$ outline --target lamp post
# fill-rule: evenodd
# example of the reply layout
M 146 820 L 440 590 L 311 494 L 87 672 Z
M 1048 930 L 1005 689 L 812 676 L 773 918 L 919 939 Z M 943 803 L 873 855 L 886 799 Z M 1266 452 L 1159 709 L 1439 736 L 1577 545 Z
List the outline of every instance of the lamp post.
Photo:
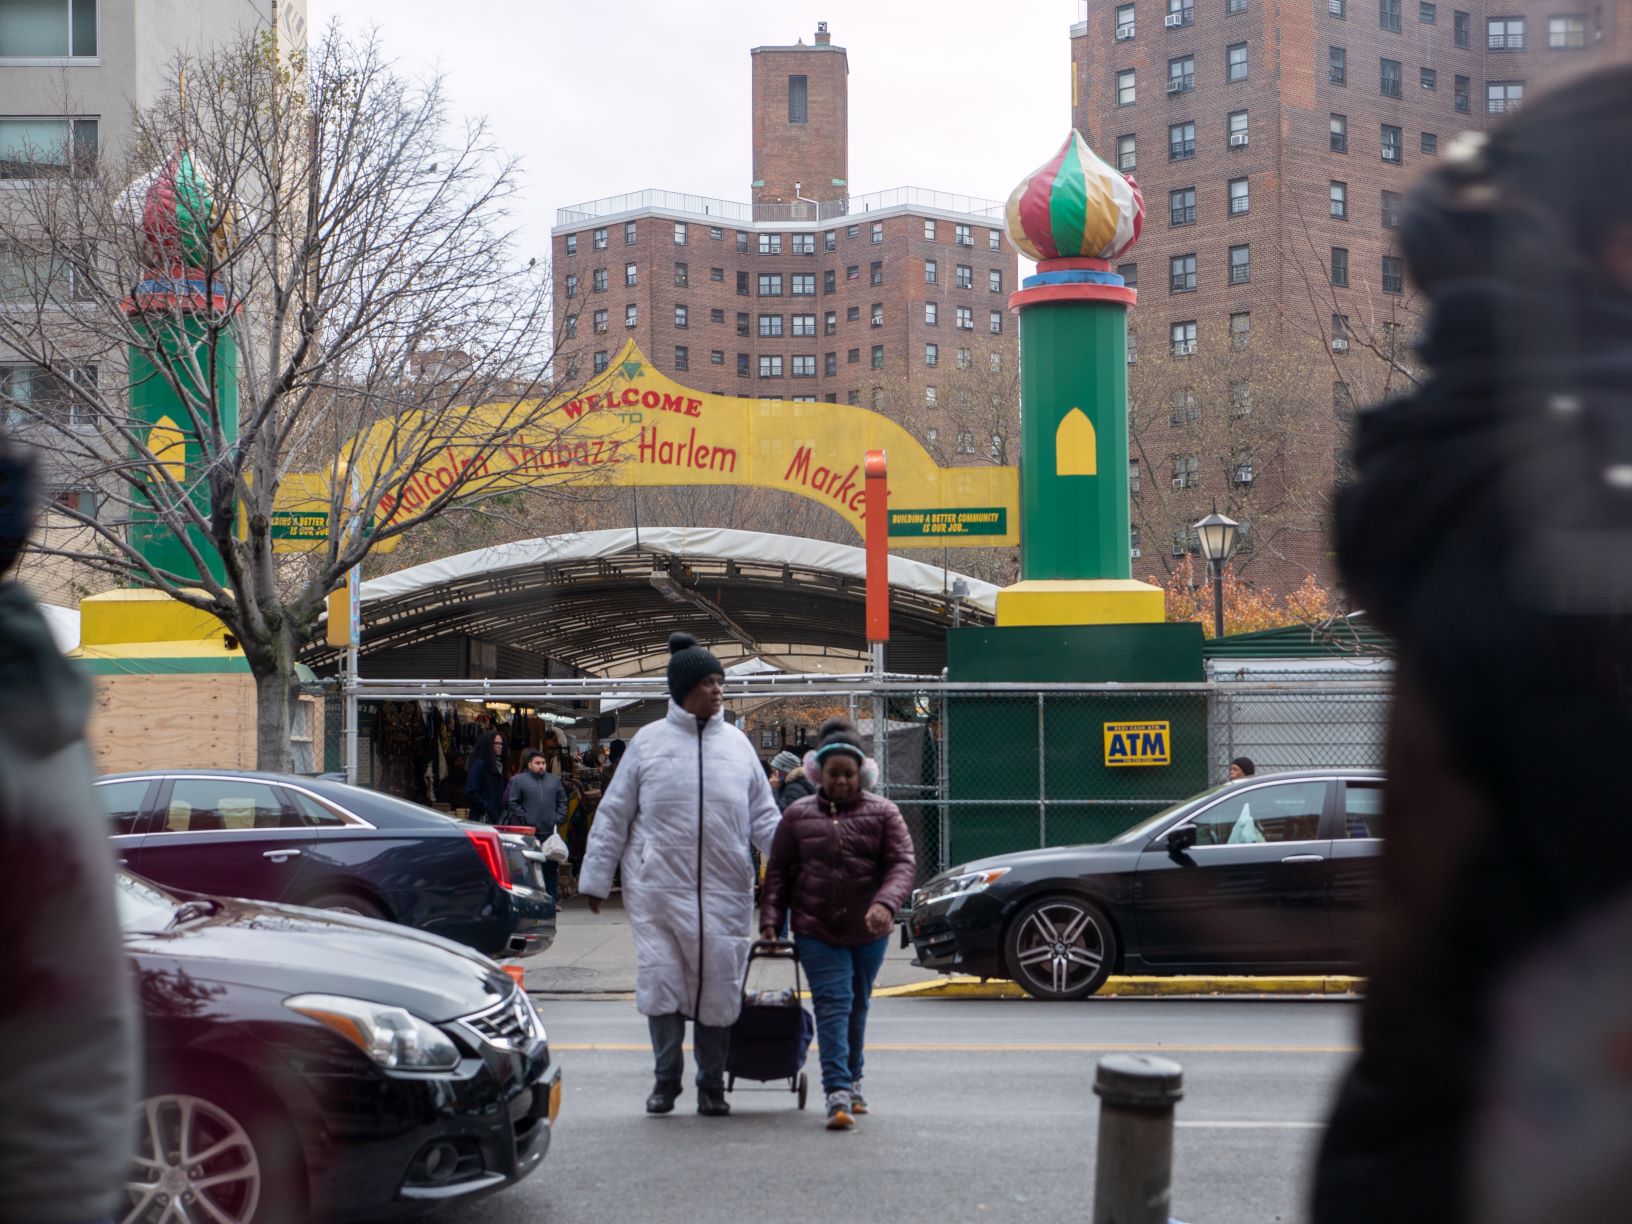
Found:
M 1223 580 L 1223 568 L 1236 547 L 1239 531 L 1239 523 L 1217 512 L 1216 503 L 1213 512 L 1192 526 L 1198 536 L 1202 553 L 1211 565 L 1214 594 L 1214 615 L 1215 639 L 1224 637 Z

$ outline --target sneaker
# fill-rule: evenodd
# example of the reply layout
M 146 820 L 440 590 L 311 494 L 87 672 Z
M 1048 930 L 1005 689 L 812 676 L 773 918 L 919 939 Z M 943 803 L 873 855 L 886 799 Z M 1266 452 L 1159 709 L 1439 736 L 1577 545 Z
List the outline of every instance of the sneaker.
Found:
M 850 1091 L 851 1107 L 850 1112 L 857 1117 L 869 1113 L 868 1105 L 860 1089 L 860 1081 L 855 1081 Z
M 852 1104 L 851 1094 L 846 1091 L 837 1091 L 826 1095 L 827 1115 L 826 1128 L 832 1130 L 841 1130 L 853 1127 Z

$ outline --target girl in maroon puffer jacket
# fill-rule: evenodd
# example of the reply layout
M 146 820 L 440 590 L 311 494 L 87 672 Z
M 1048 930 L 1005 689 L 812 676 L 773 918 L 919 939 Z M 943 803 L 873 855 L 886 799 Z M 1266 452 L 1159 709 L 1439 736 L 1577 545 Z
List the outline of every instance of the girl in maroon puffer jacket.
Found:
M 774 838 L 761 900 L 762 938 L 774 940 L 788 912 L 803 967 L 809 979 L 816 1018 L 829 1129 L 847 1129 L 869 1108 L 860 1091 L 866 1018 L 873 985 L 883 959 L 896 912 L 907 899 L 915 876 L 914 851 L 906 825 L 896 805 L 864 789 L 864 770 L 877 770 L 866 757 L 855 725 L 841 718 L 823 723 L 818 746 L 805 766 L 819 790 L 787 807 Z

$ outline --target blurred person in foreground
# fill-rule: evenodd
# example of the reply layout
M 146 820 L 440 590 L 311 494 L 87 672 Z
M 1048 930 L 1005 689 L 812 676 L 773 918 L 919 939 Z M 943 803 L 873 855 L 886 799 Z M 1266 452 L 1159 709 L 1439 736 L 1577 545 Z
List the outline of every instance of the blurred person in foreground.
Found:
M 1397 684 L 1389 731 L 1383 876 L 1361 1016 L 1361 1052 L 1342 1087 L 1315 1171 L 1315 1223 L 1582 1224 L 1632 1216 L 1632 857 L 1619 844 L 1627 822 L 1625 753 L 1632 742 L 1632 66 L 1588 75 L 1529 104 L 1487 135 L 1460 136 L 1410 197 L 1401 233 L 1412 276 L 1433 306 L 1422 354 L 1429 378 L 1410 396 L 1360 416 L 1353 483 L 1341 492 L 1336 515 L 1339 557 L 1353 597 L 1397 642 Z
M 92 788 L 93 766 L 84 734 L 91 703 L 90 683 L 62 657 L 34 600 L 20 584 L 3 579 L 17 561 L 33 522 L 37 490 L 30 462 L 0 435 L 0 930 L 4 936 L 0 967 L 7 1002 L 0 1009 L 0 1221 L 4 1224 L 81 1224 L 107 1219 L 121 1202 L 132 1150 L 137 1034 L 130 981 L 116 911 L 114 871 L 106 818 Z

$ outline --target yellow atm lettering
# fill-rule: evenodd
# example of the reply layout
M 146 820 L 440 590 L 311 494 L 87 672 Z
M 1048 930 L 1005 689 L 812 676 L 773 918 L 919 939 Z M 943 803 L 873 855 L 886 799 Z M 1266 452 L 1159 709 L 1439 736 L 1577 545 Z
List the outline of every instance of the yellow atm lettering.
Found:
M 1146 723 L 1104 723 L 1105 764 L 1109 767 L 1132 766 L 1165 766 L 1171 763 L 1171 731 L 1169 722 L 1150 722 Z

